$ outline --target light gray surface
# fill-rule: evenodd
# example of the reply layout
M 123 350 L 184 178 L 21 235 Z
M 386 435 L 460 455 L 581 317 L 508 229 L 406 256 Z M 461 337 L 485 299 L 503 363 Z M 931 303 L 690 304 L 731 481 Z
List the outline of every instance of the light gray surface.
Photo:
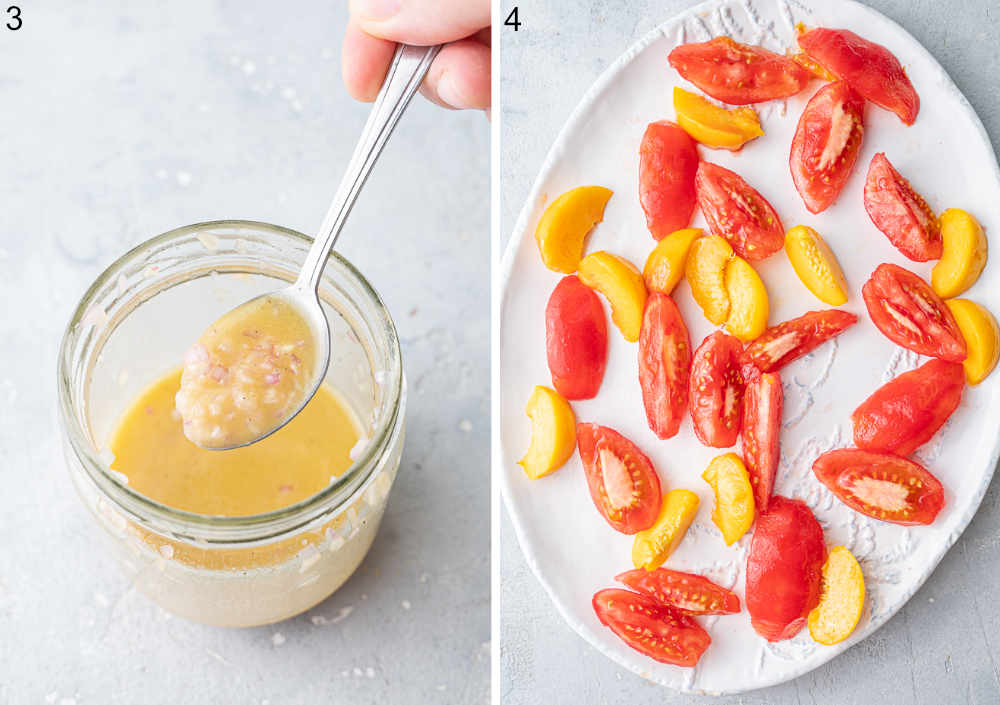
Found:
M 504 705 L 538 705 L 550 703 L 734 703 L 778 705 L 824 703 L 1000 703 L 1000 608 L 1000 587 L 995 578 L 1000 560 L 1000 481 L 995 478 L 973 522 L 922 588 L 885 627 L 832 662 L 795 681 L 761 691 L 721 699 L 684 695 L 657 686 L 617 666 L 582 640 L 562 620 L 526 564 L 505 510 L 501 522 L 501 697 Z M 687 0 L 608 0 L 580 2 L 549 0 L 520 8 L 521 28 L 516 34 L 508 28 L 502 31 L 502 242 L 506 242 L 549 146 L 586 89 L 617 56 L 655 25 L 694 3 Z M 934 54 L 977 110 L 996 146 L 1000 130 L 1000 97 L 994 87 L 1000 59 L 995 49 L 997 8 L 987 0 L 948 4 L 918 0 L 874 0 L 868 3 L 901 24 Z M 513 3 L 502 4 L 503 16 Z
M 80 296 L 100 270 L 133 244 L 173 227 L 208 219 L 232 217 L 269 221 L 311 233 L 319 225 L 368 111 L 348 98 L 340 82 L 339 53 L 347 3 L 202 2 L 128 3 L 24 3 L 22 31 L 0 30 L 0 467 L 4 484 L 0 515 L 0 703 L 106 704 L 111 703 L 481 703 L 487 700 L 489 675 L 488 328 L 488 123 L 481 114 L 444 112 L 417 98 L 385 151 L 347 226 L 339 248 L 377 286 L 398 324 L 410 387 L 406 450 L 380 534 L 358 573 L 336 594 L 307 614 L 274 626 L 243 630 L 212 629 L 171 617 L 129 588 L 108 557 L 92 548 L 91 520 L 69 484 L 57 435 L 54 379 L 58 338 Z M 313 625 L 310 616 L 335 617 L 348 605 L 354 612 L 337 624 Z

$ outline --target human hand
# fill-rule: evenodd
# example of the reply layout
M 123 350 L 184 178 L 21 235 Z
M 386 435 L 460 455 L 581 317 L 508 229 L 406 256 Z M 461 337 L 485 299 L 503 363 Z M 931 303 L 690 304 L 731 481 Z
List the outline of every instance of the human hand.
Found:
M 350 0 L 350 19 L 345 33 L 342 54 L 343 79 L 348 92 L 356 99 L 367 102 L 374 100 L 384 80 L 397 43 L 417 45 L 445 44 L 433 62 L 420 89 L 423 95 L 440 106 L 452 109 L 490 109 L 490 0 Z

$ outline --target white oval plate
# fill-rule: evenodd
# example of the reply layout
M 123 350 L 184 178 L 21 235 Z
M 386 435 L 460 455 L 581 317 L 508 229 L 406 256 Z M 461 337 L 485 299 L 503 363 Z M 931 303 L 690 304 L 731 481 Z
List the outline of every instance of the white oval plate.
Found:
M 917 590 L 972 518 L 989 483 L 998 455 L 997 422 L 1000 403 L 1000 373 L 966 392 L 961 405 L 941 433 L 916 454 L 946 485 L 946 506 L 933 526 L 907 528 L 873 521 L 846 508 L 812 477 L 811 463 L 822 451 L 851 444 L 850 412 L 883 382 L 923 361 L 885 339 L 870 322 L 860 295 L 861 286 L 879 262 L 895 262 L 929 279 L 932 263 L 908 262 L 870 222 L 863 208 L 863 180 L 872 154 L 882 150 L 938 213 L 949 206 L 970 210 L 990 233 L 997 232 L 994 204 L 1000 201 L 1000 171 L 982 123 L 940 65 L 911 35 L 879 13 L 857 3 L 810 0 L 715 0 L 696 6 L 659 26 L 624 53 L 588 91 L 553 145 L 518 220 L 502 265 L 500 368 L 501 488 L 527 561 L 568 623 L 586 640 L 621 665 L 653 681 L 687 692 L 734 693 L 776 684 L 810 671 L 874 632 Z M 767 135 L 736 153 L 700 148 L 703 158 L 736 170 L 770 200 L 788 228 L 801 222 L 815 227 L 831 244 L 848 278 L 851 299 L 846 307 L 861 319 L 855 327 L 782 372 L 786 395 L 781 463 L 775 493 L 805 499 L 823 525 L 829 545 L 845 545 L 861 560 L 869 594 L 862 621 L 849 639 L 834 647 L 815 644 L 805 629 L 793 640 L 770 645 L 752 631 L 747 613 L 700 619 L 714 640 L 695 669 L 660 664 L 627 647 L 597 621 L 590 602 L 597 589 L 614 586 L 614 576 L 630 566 L 631 538 L 611 530 L 592 505 L 577 454 L 555 474 L 531 483 L 516 464 L 530 441 L 530 424 L 522 409 L 534 384 L 551 385 L 545 357 L 544 306 L 560 276 L 543 267 L 532 234 L 547 201 L 581 184 L 600 184 L 614 190 L 603 221 L 590 236 L 586 250 L 608 249 L 641 266 L 653 245 L 637 198 L 638 146 L 647 122 L 674 118 L 671 95 L 674 84 L 689 87 L 666 62 L 672 47 L 722 34 L 780 51 L 794 46 L 794 23 L 850 29 L 891 49 L 904 64 L 923 102 L 916 123 L 907 129 L 895 115 L 868 104 L 863 150 L 848 184 L 835 205 L 819 216 L 809 215 L 792 185 L 787 163 L 790 140 L 803 106 L 822 83 L 818 82 L 788 102 L 758 105 Z M 573 405 L 578 419 L 612 426 L 634 441 L 654 461 L 665 489 L 685 487 L 698 493 L 702 504 L 687 536 L 667 566 L 704 574 L 743 595 L 745 562 L 750 535 L 727 549 L 709 517 L 715 499 L 700 474 L 718 451 L 700 446 L 687 419 L 676 438 L 659 442 L 646 425 L 637 378 L 636 345 L 626 343 L 609 319 L 609 363 L 599 396 Z M 757 267 L 771 294 L 771 324 L 825 307 L 804 288 L 781 252 Z M 695 346 L 712 330 L 682 282 L 675 293 Z M 1000 313 L 1000 284 L 992 264 L 966 296 Z M 699 213 L 693 225 L 705 225 Z

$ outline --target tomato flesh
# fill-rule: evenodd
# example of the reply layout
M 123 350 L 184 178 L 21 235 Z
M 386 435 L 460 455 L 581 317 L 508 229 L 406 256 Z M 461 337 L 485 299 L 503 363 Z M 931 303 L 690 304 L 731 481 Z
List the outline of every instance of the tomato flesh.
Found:
M 584 466 L 590 494 L 595 506 L 611 527 L 622 533 L 631 535 L 651 527 L 658 516 L 662 499 L 659 478 L 650 460 L 629 440 L 611 428 L 589 423 L 579 423 L 577 427 L 577 444 Z
M 915 121 L 920 107 L 919 97 L 898 59 L 886 47 L 867 40 L 848 30 L 840 29 L 817 28 L 801 34 L 797 40 L 801 48 L 824 68 L 847 83 L 864 98 L 881 107 L 896 113 L 905 124 L 910 125 Z
M 662 568 L 658 568 L 652 571 L 641 569 L 633 569 L 620 574 L 615 579 L 630 588 L 654 598 L 661 603 L 668 605 L 687 615 L 716 615 L 736 613 L 740 611 L 740 600 L 736 594 L 699 575 Z
M 547 359 L 554 387 L 567 401 L 593 398 L 598 392 L 603 378 L 607 357 L 607 332 L 606 315 L 597 294 L 574 275 L 563 277 L 552 293 L 546 308 L 546 337 Z
M 851 417 L 855 445 L 860 449 L 906 456 L 931 439 L 959 405 L 965 385 L 965 377 L 963 364 L 935 359 L 916 369 L 898 376 L 877 390 L 854 411 Z
M 768 201 L 736 173 L 710 162 L 702 162 L 698 168 L 695 182 L 698 204 L 709 225 L 711 232 L 726 239 L 738 255 L 749 260 L 762 260 L 781 249 L 784 244 L 784 230 L 778 215 Z
M 920 262 L 940 259 L 943 252 L 943 243 L 938 220 L 927 203 L 896 170 L 883 153 L 876 153 L 870 163 L 864 189 L 864 202 L 866 211 L 875 226 L 884 233 L 893 245 L 909 259 Z
M 742 442 L 744 460 L 754 492 L 755 504 L 758 512 L 766 512 L 769 504 L 780 459 L 780 435 L 783 406 L 783 390 L 780 377 L 774 373 L 761 373 L 746 382 L 743 407 Z
M 961 363 L 967 356 L 966 342 L 950 310 L 927 283 L 915 274 L 894 264 L 884 263 L 879 265 L 862 288 L 863 298 L 872 321 L 885 336 L 897 344 L 920 354 Z
M 840 194 L 856 162 L 862 141 L 864 101 L 845 81 L 825 85 L 810 99 L 799 120 L 791 145 L 789 164 L 794 184 L 810 213 L 820 213 L 830 206 Z
M 688 226 L 697 203 L 694 182 L 699 160 L 696 143 L 682 128 L 672 122 L 660 121 L 649 124 L 643 136 L 640 148 L 639 191 L 640 203 L 646 216 L 648 229 L 656 240 L 660 240 L 667 235 Z
M 728 37 L 722 36 L 703 43 L 687 43 L 673 49 L 668 56 L 669 64 L 685 78 L 707 94 L 725 103 L 737 105 L 757 103 L 791 96 L 801 92 L 813 74 L 790 58 L 770 51 L 758 46 L 741 44 Z
M 775 372 L 791 362 L 807 354 L 826 341 L 836 336 L 857 322 L 857 316 L 845 311 L 834 309 L 819 311 L 813 311 L 769 328 L 746 348 L 743 355 L 745 361 L 763 372 Z
M 689 402 L 695 433 L 703 445 L 719 448 L 727 448 L 735 444 L 740 432 L 744 387 L 740 366 L 741 344 L 738 339 L 719 330 L 707 336 L 693 355 L 690 381 Z
M 695 620 L 672 607 L 661 603 L 649 596 L 618 588 L 608 588 L 595 593 L 592 603 L 595 613 L 602 624 L 608 627 L 628 646 L 659 662 L 688 667 L 694 667 L 711 642 L 710 636 Z
M 822 454 L 813 464 L 813 472 L 844 504 L 862 514 L 883 521 L 904 525 L 927 525 L 933 523 L 944 504 L 944 490 L 939 480 L 921 465 L 899 456 L 852 449 L 839 449 Z
M 652 293 L 647 300 L 638 344 L 639 356 L 638 360 L 639 378 L 649 428 L 662 440 L 676 435 L 687 408 L 691 362 L 691 348 L 688 332 L 680 312 L 670 295 Z
M 818 604 L 821 592 L 822 567 L 825 559 L 826 551 L 822 529 L 807 505 L 800 501 L 777 495 L 771 498 L 768 511 L 758 517 L 747 560 L 746 579 L 746 603 L 754 630 L 768 641 L 775 642 L 794 637 L 806 623 L 809 612 Z

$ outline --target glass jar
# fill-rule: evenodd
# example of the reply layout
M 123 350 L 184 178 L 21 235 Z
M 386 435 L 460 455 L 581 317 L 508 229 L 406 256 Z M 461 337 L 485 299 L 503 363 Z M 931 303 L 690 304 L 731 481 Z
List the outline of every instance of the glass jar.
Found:
M 275 512 L 241 517 L 208 516 L 174 509 L 131 490 L 124 475 L 111 469 L 110 437 L 126 409 L 145 388 L 179 366 L 186 348 L 222 313 L 261 293 L 279 288 L 294 280 L 312 240 L 297 232 L 260 222 L 217 221 L 183 227 L 151 239 L 124 255 L 101 274 L 82 298 L 64 334 L 58 362 L 58 392 L 64 450 L 73 484 L 100 526 L 121 566 L 137 588 L 165 609 L 195 621 L 224 626 L 260 625 L 288 618 L 320 602 L 342 585 L 362 561 L 374 539 L 399 464 L 403 441 L 405 390 L 398 339 L 392 320 L 375 291 L 353 266 L 334 252 L 329 257 L 318 293 L 330 324 L 331 360 L 326 380 L 357 417 L 364 437 L 352 451 L 353 465 L 318 494 Z

